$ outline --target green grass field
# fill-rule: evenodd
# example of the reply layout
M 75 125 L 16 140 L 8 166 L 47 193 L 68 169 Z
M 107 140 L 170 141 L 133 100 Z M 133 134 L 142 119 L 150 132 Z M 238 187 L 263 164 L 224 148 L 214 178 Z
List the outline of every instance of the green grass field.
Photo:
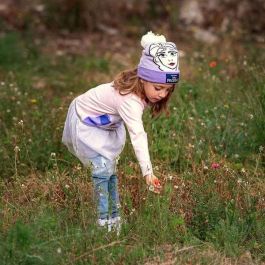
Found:
M 170 115 L 163 115 L 153 121 L 148 112 L 144 114 L 145 129 L 148 134 L 150 150 L 156 175 L 161 179 L 164 188 L 162 194 L 158 196 L 147 191 L 129 140 L 121 157 L 119 165 L 119 184 L 122 203 L 122 214 L 125 222 L 120 236 L 100 230 L 95 225 L 96 216 L 93 202 L 90 172 L 83 168 L 78 160 L 71 155 L 61 143 L 62 131 L 69 103 L 73 98 L 99 83 L 111 81 L 113 76 L 124 68 L 121 62 L 107 53 L 88 53 L 83 55 L 43 53 L 31 38 L 11 33 L 0 38 L 0 182 L 1 187 L 0 250 L 0 265 L 120 264 L 264 264 L 265 259 L 265 96 L 264 53 L 261 48 L 248 44 L 240 44 L 241 53 L 236 49 L 225 51 L 220 48 L 203 48 L 196 44 L 189 50 L 181 60 L 182 78 L 169 104 Z M 128 62 L 133 67 L 138 55 L 132 54 Z M 45 45 L 44 39 L 40 45 Z

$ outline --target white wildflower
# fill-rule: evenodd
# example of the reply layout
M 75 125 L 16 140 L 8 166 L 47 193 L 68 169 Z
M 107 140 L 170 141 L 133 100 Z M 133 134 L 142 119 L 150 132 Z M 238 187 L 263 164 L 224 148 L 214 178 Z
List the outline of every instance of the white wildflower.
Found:
M 23 120 L 20 120 L 18 123 L 19 126 L 23 127 L 24 123 Z
M 241 184 L 242 183 L 242 179 L 240 177 L 237 181 L 238 184 Z
M 242 173 L 246 173 L 246 172 L 245 168 L 242 168 L 241 171 Z
M 15 146 L 14 150 L 16 154 L 17 153 L 21 151 L 20 150 L 19 146 Z

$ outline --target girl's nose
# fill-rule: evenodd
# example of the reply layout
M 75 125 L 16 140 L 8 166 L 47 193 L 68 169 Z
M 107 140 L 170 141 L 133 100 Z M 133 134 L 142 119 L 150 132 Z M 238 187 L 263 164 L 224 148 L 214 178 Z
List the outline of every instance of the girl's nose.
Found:
M 162 90 L 161 92 L 160 90 L 159 97 L 162 98 L 166 97 L 167 93 L 167 91 L 166 90 Z

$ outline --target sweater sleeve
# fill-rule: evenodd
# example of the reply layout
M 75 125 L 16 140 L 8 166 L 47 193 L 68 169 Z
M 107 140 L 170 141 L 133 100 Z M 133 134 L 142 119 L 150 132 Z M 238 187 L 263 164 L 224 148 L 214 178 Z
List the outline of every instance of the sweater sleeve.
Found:
M 143 124 L 142 117 L 144 106 L 142 102 L 138 99 L 132 96 L 125 99 L 122 103 L 118 108 L 118 112 L 121 117 L 125 123 L 128 130 L 135 154 L 140 165 L 141 170 L 143 176 L 153 174 L 152 166 L 149 153 L 147 135 L 144 129 Z

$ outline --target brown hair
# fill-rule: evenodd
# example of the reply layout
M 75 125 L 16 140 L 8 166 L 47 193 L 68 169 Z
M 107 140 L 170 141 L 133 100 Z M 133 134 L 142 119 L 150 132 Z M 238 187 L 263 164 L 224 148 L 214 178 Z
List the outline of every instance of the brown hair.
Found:
M 151 111 L 152 117 L 156 117 L 164 111 L 168 114 L 167 104 L 170 97 L 174 90 L 175 86 L 176 85 L 172 85 L 172 89 L 171 89 L 166 97 L 156 103 L 150 103 L 146 97 L 144 91 L 143 83 L 142 83 L 140 78 L 137 75 L 137 70 L 136 68 L 134 69 L 126 70 L 118 74 L 114 79 L 114 88 L 119 91 L 120 95 L 126 95 L 130 93 L 134 93 L 142 99 L 149 103 L 151 107 Z

